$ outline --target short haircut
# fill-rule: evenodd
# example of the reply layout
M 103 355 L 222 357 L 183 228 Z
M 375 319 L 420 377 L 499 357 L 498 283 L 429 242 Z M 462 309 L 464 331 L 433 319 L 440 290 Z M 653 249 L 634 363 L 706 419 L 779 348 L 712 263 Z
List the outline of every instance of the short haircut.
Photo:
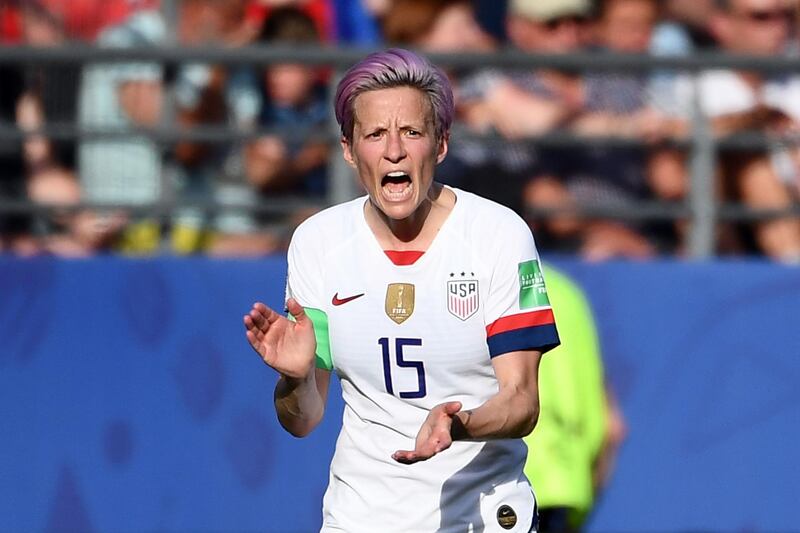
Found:
M 308 14 L 297 8 L 290 6 L 274 9 L 265 20 L 260 31 L 258 40 L 262 42 L 293 44 L 318 44 L 321 38 L 313 20 Z
M 449 133 L 454 114 L 454 101 L 451 85 L 444 72 L 423 57 L 405 49 L 393 48 L 370 54 L 349 69 L 338 84 L 334 100 L 336 118 L 341 128 L 342 135 L 348 142 L 352 142 L 355 119 L 354 103 L 357 97 L 364 92 L 399 87 L 408 87 L 420 90 L 427 97 L 433 117 L 437 139 L 442 139 Z

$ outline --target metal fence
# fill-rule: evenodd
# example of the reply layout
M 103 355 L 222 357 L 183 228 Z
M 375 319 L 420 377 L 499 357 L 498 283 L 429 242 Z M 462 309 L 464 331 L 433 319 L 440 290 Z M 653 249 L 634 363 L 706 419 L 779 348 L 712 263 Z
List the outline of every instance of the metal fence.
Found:
M 698 91 L 694 91 L 695 96 L 690 137 L 683 139 L 670 139 L 670 143 L 688 149 L 690 156 L 690 194 L 683 203 L 675 205 L 653 202 L 611 207 L 600 205 L 558 209 L 539 209 L 529 214 L 540 216 L 567 213 L 581 217 L 598 217 L 621 220 L 689 220 L 688 251 L 694 259 L 713 256 L 715 248 L 714 227 L 720 220 L 753 221 L 790 215 L 800 217 L 800 206 L 782 210 L 754 210 L 738 204 L 719 204 L 714 196 L 714 175 L 718 152 L 728 150 L 766 148 L 777 143 L 797 143 L 798 137 L 768 137 L 759 133 L 742 133 L 720 138 L 713 135 L 706 117 L 699 110 Z M 72 45 L 68 47 L 39 48 L 25 47 L 0 47 L 0 64 L 39 66 L 144 61 L 174 66 L 196 62 L 208 64 L 261 66 L 288 62 L 329 67 L 340 72 L 372 50 L 361 48 L 341 47 L 251 46 L 236 48 L 141 47 L 135 48 L 104 48 L 85 45 Z M 511 50 L 490 54 L 428 54 L 433 61 L 443 66 L 477 68 L 555 68 L 566 71 L 594 71 L 637 72 L 663 70 L 695 73 L 713 68 L 742 69 L 767 73 L 787 73 L 800 71 L 800 60 L 788 57 L 752 57 L 705 53 L 678 57 L 602 54 L 534 55 Z M 227 142 L 254 139 L 267 134 L 278 134 L 285 138 L 297 138 L 297 132 L 266 129 L 243 130 L 230 127 L 199 126 L 188 129 L 162 122 L 157 128 L 116 130 L 99 128 L 82 128 L 75 124 L 51 124 L 38 131 L 23 131 L 11 126 L 0 126 L 0 142 L 18 141 L 32 135 L 42 135 L 55 140 L 63 140 L 144 136 L 163 144 L 171 144 L 181 141 L 208 142 Z M 635 146 L 643 144 L 630 138 L 577 136 L 565 131 L 555 131 L 544 135 L 527 138 L 527 142 L 539 146 L 573 146 L 588 145 Z M 332 204 L 352 198 L 358 193 L 350 170 L 340 157 L 330 157 L 328 202 Z M 121 207 L 136 212 L 164 215 L 184 207 L 198 207 L 208 210 L 220 208 L 213 200 L 188 202 L 172 198 L 137 207 L 83 202 L 71 209 Z M 224 204 L 225 209 L 240 209 L 283 214 L 314 203 L 302 198 L 264 202 L 257 206 Z M 50 208 L 28 202 L 0 200 L 0 212 L 42 211 Z M 338 128 L 331 112 L 330 128 L 317 134 L 330 143 L 338 143 Z M 476 136 L 457 127 L 452 135 L 454 140 Z M 494 135 L 491 142 L 503 142 L 502 138 Z

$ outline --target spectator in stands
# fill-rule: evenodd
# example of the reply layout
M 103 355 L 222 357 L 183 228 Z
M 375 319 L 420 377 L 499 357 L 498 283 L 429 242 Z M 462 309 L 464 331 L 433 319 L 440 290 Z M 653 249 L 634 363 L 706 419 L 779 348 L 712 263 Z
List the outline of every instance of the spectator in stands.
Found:
M 281 245 L 282 232 L 270 229 L 282 225 L 248 210 L 255 208 L 261 197 L 287 193 L 304 194 L 320 197 L 325 189 L 324 163 L 327 151 L 327 144 L 312 141 L 297 143 L 297 136 L 290 143 L 278 136 L 269 136 L 245 145 L 182 143 L 175 154 L 184 171 L 185 190 L 194 189 L 223 205 L 237 204 L 228 209 L 224 207 L 205 222 L 210 230 L 210 236 L 202 246 L 210 253 L 217 255 L 261 255 L 273 251 Z M 297 127 L 306 132 L 317 132 L 327 119 L 327 112 L 321 111 L 320 100 L 325 97 L 318 86 L 319 76 L 313 69 L 292 65 L 274 65 L 258 75 L 248 69 L 227 69 L 217 66 L 193 65 L 179 74 L 176 91 L 183 124 L 230 124 L 243 129 L 265 126 L 283 130 Z M 215 0 L 185 0 L 184 42 L 209 42 L 237 46 L 242 24 L 247 27 L 253 23 L 246 11 Z M 269 6 L 265 13 L 267 17 L 256 38 L 264 42 L 319 43 L 317 26 L 312 17 L 299 8 Z M 206 27 L 213 29 L 200 36 L 193 33 L 200 26 L 198 12 L 205 12 Z M 187 216 L 182 216 L 179 228 L 186 242 Z
M 272 64 L 262 72 L 263 106 L 259 119 L 261 127 L 293 133 L 290 139 L 276 135 L 266 136 L 251 144 L 246 151 L 246 172 L 249 180 L 262 194 L 269 195 L 288 193 L 323 198 L 326 191 L 327 177 L 325 172 L 328 155 L 328 144 L 324 137 L 315 139 L 315 134 L 325 130 L 328 119 L 326 90 L 320 69 L 299 64 Z M 266 21 L 260 37 L 262 43 L 307 46 L 321 43 L 311 17 L 296 8 L 287 7 L 273 11 Z
M 36 130 L 51 125 L 74 125 L 77 118 L 77 104 L 80 67 L 75 65 L 33 65 L 25 68 L 25 91 L 19 103 L 19 113 L 20 125 L 23 129 Z M 48 10 L 45 6 L 36 2 L 23 3 L 22 18 L 23 42 L 29 46 L 40 47 L 64 46 L 70 42 L 60 12 Z M 75 140 L 53 141 L 41 135 L 27 137 L 24 146 L 25 157 L 29 170 L 34 173 L 44 166 L 55 165 L 71 169 L 75 168 Z
M 701 107 L 710 118 L 713 131 L 720 136 L 742 131 L 796 131 L 800 122 L 800 78 L 786 74 L 771 75 L 750 71 L 715 70 L 703 73 L 696 79 Z M 754 148 L 750 150 L 721 154 L 721 189 L 725 197 L 738 200 L 750 207 L 764 209 L 780 209 L 789 207 L 799 198 L 795 186 L 800 167 L 792 152 L 780 147 L 769 150 Z M 794 14 L 786 0 L 720 0 L 710 22 L 710 27 L 722 50 L 730 53 L 769 57 L 786 53 L 791 46 L 790 39 Z M 800 220 L 792 217 L 782 217 L 758 222 L 753 229 L 753 239 L 758 250 L 777 260 L 795 264 L 800 263 Z M 688 121 L 691 113 L 695 81 L 688 76 L 675 83 L 675 101 L 682 105 L 682 116 Z M 686 191 L 687 185 L 679 183 L 664 186 Z
M 260 74 L 262 107 L 258 120 L 259 126 L 279 133 L 264 136 L 249 144 L 243 152 L 247 191 L 256 202 L 260 199 L 273 202 L 280 198 L 303 198 L 324 202 L 328 183 L 327 167 L 330 150 L 327 136 L 329 117 L 325 73 L 322 69 L 301 64 L 280 63 L 267 66 Z M 312 46 L 321 44 L 321 37 L 312 17 L 297 7 L 288 6 L 272 10 L 265 21 L 259 37 L 261 44 Z M 289 228 L 315 210 L 310 208 L 300 210 L 292 216 L 250 215 L 246 224 L 243 216 L 238 217 L 242 224 L 269 239 L 274 245 L 286 246 Z
M 18 141 L 5 141 L 0 144 L 0 202 L 5 203 L 24 201 L 27 197 L 26 188 L 25 166 L 22 154 L 22 143 Z M 31 220 L 29 216 L 0 210 L 0 253 L 7 252 L 29 254 L 35 252 L 35 244 L 30 234 L 31 228 Z M 0 65 L 0 124 L 4 128 L 14 128 L 17 124 L 17 107 L 24 90 L 22 71 L 14 65 Z
M 37 237 L 38 251 L 65 257 L 83 257 L 111 246 L 114 238 L 124 227 L 126 219 L 121 213 L 98 213 L 84 209 L 77 211 L 73 209 L 74 205 L 80 202 L 82 194 L 78 180 L 72 171 L 60 166 L 48 166 L 41 169 L 29 178 L 27 188 L 29 198 L 37 204 L 51 209 L 47 216 L 36 216 L 33 223 L 34 233 Z
M 378 7 L 391 0 L 251 0 L 247 7 L 246 25 L 250 30 L 251 41 L 257 39 L 261 33 L 265 21 L 270 17 L 273 10 L 288 7 L 299 9 L 312 19 L 320 39 L 324 42 L 338 41 L 340 36 L 338 26 L 341 15 L 354 19 L 364 15 L 364 8 Z M 345 7 L 350 9 L 350 13 L 341 14 L 338 4 L 341 1 L 345 2 Z M 369 43 L 374 44 L 375 40 Z
M 506 74 L 495 72 L 483 78 L 480 92 L 470 88 L 467 95 L 470 99 L 470 104 L 463 107 L 468 123 L 477 128 L 492 128 L 510 139 L 546 132 L 565 123 L 581 108 L 581 77 L 553 70 L 538 70 Z M 523 52 L 552 54 L 576 52 L 581 49 L 581 25 L 590 12 L 589 0 L 510 0 L 506 23 L 508 36 L 512 45 Z
M 561 183 L 554 183 L 551 179 L 531 181 L 528 191 L 534 205 L 543 198 L 547 201 L 555 188 L 564 187 L 556 196 L 568 198 L 567 203 L 579 205 L 632 206 L 652 198 L 647 176 L 653 173 L 683 173 L 682 160 L 673 158 L 658 147 L 590 147 L 573 151 L 571 158 L 576 164 L 563 175 Z M 570 125 L 572 130 L 586 136 L 620 136 L 656 143 L 672 133 L 673 122 L 651 106 L 649 95 L 649 74 L 643 73 L 590 72 L 582 78 L 583 106 Z M 659 7 L 656 0 L 601 0 L 591 25 L 592 45 L 596 51 L 623 54 L 642 54 L 647 52 Z M 587 258 L 599 260 L 617 256 L 647 258 L 655 252 L 654 240 L 661 235 L 653 228 L 645 224 L 595 220 L 578 227 L 581 232 L 581 251 Z M 663 245 L 671 248 L 672 243 L 666 234 Z
M 79 101 L 79 125 L 85 128 L 110 129 L 118 133 L 129 132 L 126 136 L 82 140 L 79 150 L 79 175 L 84 199 L 89 201 L 139 206 L 160 201 L 162 193 L 162 160 L 160 147 L 151 138 L 133 133 L 133 128 L 157 126 L 162 118 L 163 104 L 163 69 L 157 63 L 124 63 L 90 64 L 84 68 Z M 97 44 L 103 47 L 129 47 L 155 45 L 164 41 L 165 28 L 159 12 L 153 9 L 144 9 L 132 13 L 120 23 L 104 28 L 98 35 Z M 107 224 L 108 235 L 97 241 L 107 243 L 114 249 L 129 253 L 155 253 L 160 247 L 160 222 L 153 218 L 133 216 L 122 231 L 116 232 L 118 224 Z M 115 212 L 99 214 L 117 219 L 120 215 Z
M 558 150 L 533 144 L 523 138 L 543 134 L 568 123 L 580 107 L 580 76 L 549 69 L 522 69 L 515 71 L 484 70 L 463 81 L 458 92 L 459 116 L 470 129 L 482 133 L 497 132 L 504 140 L 503 144 L 470 143 L 461 148 L 472 160 L 488 159 L 489 165 L 484 181 L 494 187 L 507 192 L 507 198 L 517 198 L 511 205 L 504 198 L 492 197 L 521 211 L 526 209 L 527 200 L 523 191 L 531 176 L 556 176 L 564 160 Z M 584 20 L 591 10 L 588 0 L 512 0 L 507 7 L 506 32 L 512 45 L 523 52 L 555 54 L 575 52 L 581 48 L 581 30 Z M 546 231 L 540 230 L 537 241 L 544 248 L 553 249 L 556 245 L 563 249 L 567 243 L 563 240 L 548 240 Z M 494 175 L 511 176 L 502 181 L 495 179 Z
M 382 22 L 384 39 L 391 44 L 412 45 L 430 52 L 448 53 L 492 51 L 496 45 L 478 23 L 470 0 L 395 0 L 386 13 Z
M 74 125 L 77 120 L 77 103 L 80 65 L 33 65 L 24 68 L 25 89 L 17 104 L 17 123 L 24 130 L 36 130 L 55 125 Z M 53 140 L 44 135 L 36 134 L 26 138 L 23 145 L 26 170 L 26 197 L 35 203 L 52 208 L 72 205 L 81 199 L 80 187 L 74 172 L 76 161 L 76 143 L 75 139 Z M 100 229 L 113 220 L 86 212 L 78 214 L 67 212 L 57 213 L 42 211 L 32 216 L 32 233 L 39 251 L 68 256 L 82 256 L 93 252 L 100 243 L 89 238 L 95 229 Z M 52 0 L 47 2 L 30 2 L 22 4 L 21 21 L 23 42 L 31 46 L 40 47 L 66 46 L 71 40 L 66 27 L 66 5 Z M 120 216 L 112 219 L 120 224 Z
M 243 130 L 255 127 L 261 103 L 256 80 L 249 68 L 229 67 L 204 63 L 193 63 L 180 66 L 172 87 L 178 123 L 188 130 L 196 126 L 227 126 Z M 177 194 L 184 200 L 205 202 L 215 200 L 223 204 L 253 203 L 253 195 L 244 182 L 239 142 L 197 142 L 185 141 L 177 144 L 171 158 L 169 172 Z M 172 250 L 182 254 L 199 252 L 222 253 L 229 252 L 259 254 L 272 249 L 272 244 L 243 226 L 240 221 L 249 219 L 248 213 L 212 212 L 200 209 L 181 209 L 173 219 Z M 221 46 L 234 47 L 246 44 L 253 38 L 252 21 L 247 18 L 247 2 L 240 0 L 226 2 L 219 0 L 180 0 L 178 39 L 184 46 Z
M 579 132 L 587 128 L 586 113 L 593 111 L 587 83 L 581 75 L 549 69 L 539 69 L 485 79 L 482 92 L 466 106 L 467 122 L 474 127 L 489 126 L 509 139 L 545 133 L 557 128 L 578 126 Z M 598 173 L 592 162 L 593 151 L 572 147 L 568 149 L 538 149 L 536 165 L 526 175 L 527 182 L 522 197 L 527 206 L 542 208 L 555 208 L 571 206 L 581 201 L 595 202 L 599 199 L 630 201 L 627 197 L 617 198 L 621 192 L 627 192 Z M 513 45 L 523 51 L 534 53 L 569 53 L 584 49 L 590 3 L 582 0 L 512 0 L 508 6 L 507 33 Z M 637 232 L 623 225 L 597 221 L 583 222 L 566 214 L 548 217 L 539 230 L 539 241 L 543 247 L 569 252 L 580 250 L 591 258 L 601 259 L 613 256 L 645 257 L 653 254 L 653 247 Z M 637 193 L 646 186 L 640 176 L 635 176 Z
M 2 177 L 0 184 L 0 197 L 10 200 L 29 200 L 37 203 L 66 205 L 73 203 L 78 186 L 72 171 L 75 163 L 75 144 L 73 140 L 53 141 L 40 133 L 27 137 L 22 143 L 14 142 L 2 143 L 10 152 L 2 156 Z M 77 88 L 80 68 L 70 65 L 50 65 L 45 68 L 37 64 L 20 68 L 4 67 L 2 74 L 3 118 L 10 127 L 16 126 L 25 131 L 38 130 L 54 124 L 75 124 Z M 61 46 L 68 42 L 63 13 L 53 1 L 31 1 L 15 6 L 3 6 L 3 16 L 15 22 L 14 28 L 3 28 L 17 34 L 4 36 L 10 39 L 19 39 L 21 44 L 37 47 Z M 65 219 L 61 215 L 53 217 L 46 213 L 31 214 L 9 214 L 0 220 L 0 249 L 5 248 L 18 253 L 27 254 L 49 250 L 45 243 L 50 238 L 46 231 Z M 71 180 L 67 189 L 49 177 L 59 175 L 68 175 Z

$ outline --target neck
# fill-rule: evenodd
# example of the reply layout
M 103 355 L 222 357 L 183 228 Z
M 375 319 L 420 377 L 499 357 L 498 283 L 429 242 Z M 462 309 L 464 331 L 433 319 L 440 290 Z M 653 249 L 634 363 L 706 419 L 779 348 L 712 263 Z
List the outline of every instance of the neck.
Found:
M 455 196 L 441 185 L 434 183 L 427 197 L 412 215 L 402 220 L 393 219 L 388 217 L 370 202 L 366 205 L 365 213 L 368 224 L 384 249 L 403 251 L 410 250 L 425 251 L 430 244 L 455 203 Z

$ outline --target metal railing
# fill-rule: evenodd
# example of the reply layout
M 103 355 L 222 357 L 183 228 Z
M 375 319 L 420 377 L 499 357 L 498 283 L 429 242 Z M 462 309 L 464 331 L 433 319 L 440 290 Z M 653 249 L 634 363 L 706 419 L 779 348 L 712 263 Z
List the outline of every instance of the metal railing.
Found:
M 739 205 L 717 205 L 713 192 L 714 171 L 718 152 L 724 150 L 765 148 L 776 143 L 798 143 L 798 137 L 775 138 L 756 133 L 741 133 L 722 138 L 715 138 L 696 100 L 693 109 L 691 134 L 688 138 L 666 140 L 670 144 L 690 150 L 690 195 L 683 204 L 671 205 L 656 202 L 618 207 L 592 206 L 564 209 L 537 209 L 533 215 L 544 216 L 567 212 L 582 217 L 599 217 L 623 220 L 690 220 L 689 253 L 694 258 L 710 257 L 714 252 L 714 226 L 720 220 L 761 220 L 800 213 L 797 207 L 781 210 L 752 210 Z M 341 47 L 251 46 L 236 48 L 145 47 L 135 48 L 104 48 L 85 45 L 75 45 L 61 48 L 0 47 L 0 64 L 33 65 L 53 65 L 145 61 L 171 65 L 194 63 L 233 65 L 265 65 L 288 62 L 331 67 L 339 73 L 372 49 Z M 663 70 L 690 72 L 719 68 L 749 70 L 767 73 L 800 72 L 800 59 L 787 57 L 753 57 L 706 53 L 678 57 L 587 53 L 564 55 L 534 55 L 511 50 L 491 54 L 429 54 L 432 60 L 443 66 L 473 68 L 555 68 L 567 71 L 610 71 L 635 72 Z M 0 127 L 0 142 L 18 141 L 32 135 L 40 134 L 55 140 L 64 140 L 145 136 L 159 143 L 243 141 L 270 134 L 297 140 L 302 134 L 265 128 L 243 130 L 226 127 L 196 126 L 187 129 L 164 123 L 156 128 L 124 129 L 83 128 L 75 124 L 51 124 L 39 131 L 23 132 L 11 126 Z M 602 145 L 607 146 L 642 146 L 641 140 L 618 137 L 584 137 L 561 130 L 525 139 L 538 146 Z M 339 157 L 330 157 L 328 204 L 353 198 L 357 193 L 351 171 Z M 198 203 L 171 200 L 127 209 L 164 214 L 181 207 L 221 208 L 212 201 Z M 302 198 L 295 201 L 266 202 L 258 206 L 225 204 L 224 208 L 276 213 L 284 213 L 303 204 Z M 0 211 L 47 210 L 27 202 L 0 201 Z M 338 143 L 338 129 L 331 113 L 330 128 L 314 134 L 332 144 Z M 478 136 L 456 127 L 452 140 L 477 137 L 490 142 L 503 142 L 503 138 Z M 76 207 L 121 207 L 94 203 L 83 203 Z

